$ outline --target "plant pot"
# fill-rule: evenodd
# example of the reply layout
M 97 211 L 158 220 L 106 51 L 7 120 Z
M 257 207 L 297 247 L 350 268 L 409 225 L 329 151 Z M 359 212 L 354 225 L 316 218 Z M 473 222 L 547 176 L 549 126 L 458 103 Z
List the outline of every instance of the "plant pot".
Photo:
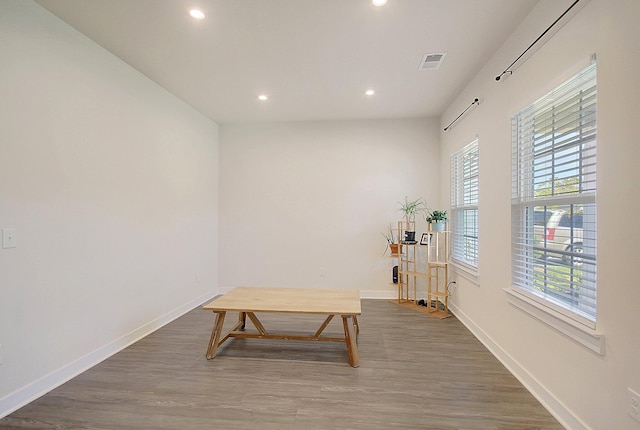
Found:
M 431 227 L 432 231 L 441 232 L 443 232 L 445 229 L 446 222 L 442 221 L 437 221 L 439 222 L 433 222 L 431 223 Z
M 399 244 L 391 244 L 389 245 L 391 252 L 391 254 L 399 254 Z
M 415 231 L 405 231 L 404 236 L 404 242 L 406 243 L 411 242 L 415 242 Z

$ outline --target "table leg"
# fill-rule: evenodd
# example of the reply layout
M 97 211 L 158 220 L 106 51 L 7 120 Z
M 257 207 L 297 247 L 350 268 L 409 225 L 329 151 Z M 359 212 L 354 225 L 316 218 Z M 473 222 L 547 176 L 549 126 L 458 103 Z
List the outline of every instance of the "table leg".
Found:
M 266 330 L 255 314 L 252 312 L 247 312 L 247 315 L 254 325 L 255 327 L 261 335 L 265 335 L 267 334 Z
M 216 313 L 216 317 L 210 340 L 207 351 L 206 356 L 207 359 L 211 359 L 215 357 L 219 343 L 222 330 L 226 313 L 225 311 L 219 311 L 214 313 Z
M 245 330 L 246 322 L 246 313 L 244 312 L 239 312 L 238 320 L 239 330 L 243 331 Z
M 343 321 L 343 325 L 345 334 L 345 343 L 346 343 L 349 360 L 349 364 L 353 367 L 359 367 L 359 355 L 356 342 L 356 333 L 355 335 L 353 316 L 343 315 L 342 317 Z
M 314 339 L 319 337 L 324 330 L 328 325 L 334 317 L 334 315 L 329 315 L 321 326 L 316 332 L 313 336 Z

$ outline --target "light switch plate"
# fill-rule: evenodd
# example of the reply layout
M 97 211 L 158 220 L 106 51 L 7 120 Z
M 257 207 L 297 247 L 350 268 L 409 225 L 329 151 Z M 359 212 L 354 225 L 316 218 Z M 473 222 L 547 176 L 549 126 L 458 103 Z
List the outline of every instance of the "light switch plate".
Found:
M 2 230 L 2 247 L 3 249 L 14 248 L 17 246 L 16 243 L 16 229 L 12 228 L 5 228 L 3 229 Z

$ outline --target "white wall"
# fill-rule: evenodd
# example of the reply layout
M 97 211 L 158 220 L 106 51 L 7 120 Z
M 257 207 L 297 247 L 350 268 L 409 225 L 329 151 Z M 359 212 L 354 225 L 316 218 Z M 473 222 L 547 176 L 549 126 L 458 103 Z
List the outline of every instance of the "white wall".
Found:
M 17 248 L 0 250 L 0 340 L 4 360 L 0 367 L 0 416 L 195 306 L 217 292 L 218 126 L 29 0 L 3 0 L 0 4 L 0 228 L 16 228 Z
M 442 134 L 442 194 L 448 192 L 449 156 L 478 135 L 480 145 L 480 284 L 476 285 L 459 276 L 453 304 L 458 315 L 535 393 L 569 428 L 616 429 L 640 429 L 640 424 L 627 415 L 627 386 L 640 392 L 640 289 L 636 267 L 640 257 L 640 248 L 635 234 L 636 214 L 640 211 L 637 161 L 640 157 L 637 128 L 640 111 L 638 79 L 640 75 L 640 4 L 637 0 L 592 0 L 548 42 L 503 82 L 497 83 L 494 78 L 573 2 L 569 1 L 542 0 L 528 19 L 469 85 L 441 118 L 443 126 L 465 108 L 476 96 L 482 103 L 449 132 Z M 597 331 L 605 335 L 605 356 L 599 356 L 509 304 L 504 289 L 510 286 L 510 117 L 588 65 L 592 53 L 598 54 L 598 310 Z
M 383 255 L 386 243 L 382 235 L 391 221 L 396 225 L 401 216 L 396 207 L 406 194 L 411 200 L 422 196 L 432 205 L 439 205 L 439 151 L 438 122 L 434 119 L 417 119 L 221 125 L 220 133 L 220 288 L 225 289 L 240 285 L 342 288 L 358 288 L 365 297 L 394 297 L 396 290 L 391 283 L 392 258 Z M 425 231 L 424 220 L 420 220 L 418 231 Z M 319 276 L 323 267 L 327 275 Z
M 452 304 L 459 316 L 569 428 L 636 429 L 640 425 L 626 415 L 626 387 L 640 391 L 640 334 L 640 289 L 633 266 L 640 260 L 640 250 L 631 226 L 640 204 L 629 198 L 640 195 L 635 177 L 640 150 L 634 125 L 639 113 L 637 77 L 640 66 L 640 3 L 636 0 L 591 0 L 567 25 L 508 78 L 499 84 L 493 79 L 572 2 L 544 0 L 444 114 L 441 122 L 425 119 L 228 125 L 220 128 L 220 157 L 217 126 L 28 0 L 2 0 L 0 7 L 0 228 L 16 228 L 18 248 L 0 250 L 0 343 L 4 352 L 0 373 L 0 416 L 219 291 L 237 285 L 267 285 L 358 288 L 368 297 L 390 297 L 396 293 L 389 281 L 393 260 L 383 256 L 385 225 L 398 219 L 397 204 L 404 196 L 426 198 L 434 208 L 449 199 L 449 155 L 478 136 L 481 156 L 480 285 L 459 277 Z M 510 286 L 510 116 L 587 65 L 593 52 L 598 55 L 598 101 L 599 181 L 598 330 L 606 335 L 606 355 L 596 355 L 508 304 L 503 289 Z M 447 133 L 438 133 L 477 96 L 482 103 Z M 222 247 L 218 257 L 218 217 Z

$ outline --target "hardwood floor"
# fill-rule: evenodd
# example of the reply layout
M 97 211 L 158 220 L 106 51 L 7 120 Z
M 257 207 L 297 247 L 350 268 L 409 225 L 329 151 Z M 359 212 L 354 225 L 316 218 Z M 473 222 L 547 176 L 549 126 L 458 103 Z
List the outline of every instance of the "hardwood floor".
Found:
M 382 300 L 363 300 L 358 341 L 360 368 L 350 368 L 344 343 L 232 339 L 222 346 L 214 360 L 206 361 L 205 354 L 214 318 L 213 313 L 196 309 L 0 421 L 0 429 L 276 429 L 280 430 L 295 429 L 559 429 L 563 428 L 455 317 L 439 320 Z M 315 331 L 324 317 L 260 313 L 260 319 L 268 329 L 277 328 Z M 333 321 L 325 332 L 341 333 L 341 321 Z M 237 320 L 230 314 L 230 325 Z

